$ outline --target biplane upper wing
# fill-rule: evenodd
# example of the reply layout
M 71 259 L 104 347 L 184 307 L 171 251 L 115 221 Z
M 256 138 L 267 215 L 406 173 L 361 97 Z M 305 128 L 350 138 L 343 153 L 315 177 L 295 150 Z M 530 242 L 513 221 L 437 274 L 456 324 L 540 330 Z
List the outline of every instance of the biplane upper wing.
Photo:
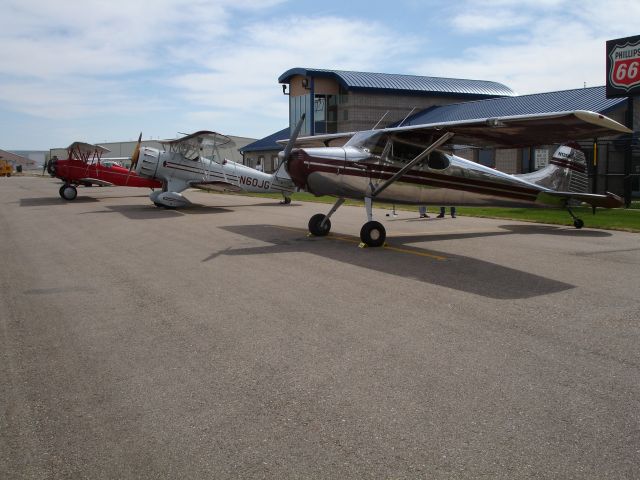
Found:
M 74 142 L 67 147 L 69 158 L 81 161 L 88 164 L 91 161 L 99 160 L 102 155 L 110 150 L 104 147 L 83 142 Z
M 222 146 L 229 147 L 233 147 L 235 144 L 232 139 L 225 135 L 212 131 L 202 130 L 177 139 L 161 141 L 161 143 L 167 150 L 180 153 L 187 158 L 194 158 L 202 154 L 202 152 L 208 149 L 211 151 Z
M 567 111 L 550 113 L 488 118 L 391 128 L 382 130 L 401 140 L 421 143 L 430 138 L 437 138 L 449 131 L 455 135 L 447 143 L 487 148 L 511 148 L 560 143 L 567 141 L 632 133 L 627 127 L 599 113 L 587 111 Z
M 67 147 L 67 150 L 71 150 L 76 151 L 89 153 L 98 152 L 101 154 L 111 151 L 103 146 L 76 141 Z

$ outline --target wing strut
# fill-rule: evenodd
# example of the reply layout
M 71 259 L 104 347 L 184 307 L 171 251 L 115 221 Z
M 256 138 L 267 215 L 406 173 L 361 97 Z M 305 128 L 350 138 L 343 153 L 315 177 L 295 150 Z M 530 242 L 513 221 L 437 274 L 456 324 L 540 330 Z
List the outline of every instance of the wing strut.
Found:
M 454 133 L 450 132 L 446 132 L 445 134 L 433 143 L 408 163 L 394 175 L 382 184 L 372 190 L 370 197 L 374 198 L 405 174 L 419 162 L 421 161 L 426 157 L 434 150 L 454 136 Z

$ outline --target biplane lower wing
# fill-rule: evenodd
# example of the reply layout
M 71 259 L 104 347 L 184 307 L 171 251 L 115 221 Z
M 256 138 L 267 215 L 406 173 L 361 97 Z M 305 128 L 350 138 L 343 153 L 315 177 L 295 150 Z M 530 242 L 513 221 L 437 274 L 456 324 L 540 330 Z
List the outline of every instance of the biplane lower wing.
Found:
M 197 181 L 189 182 L 190 187 L 209 191 L 226 192 L 239 192 L 243 190 L 237 185 L 227 182 L 216 180 L 218 181 Z
M 93 178 L 82 178 L 78 180 L 78 183 L 83 184 L 88 184 L 97 185 L 103 187 L 115 186 L 115 184 L 104 180 Z

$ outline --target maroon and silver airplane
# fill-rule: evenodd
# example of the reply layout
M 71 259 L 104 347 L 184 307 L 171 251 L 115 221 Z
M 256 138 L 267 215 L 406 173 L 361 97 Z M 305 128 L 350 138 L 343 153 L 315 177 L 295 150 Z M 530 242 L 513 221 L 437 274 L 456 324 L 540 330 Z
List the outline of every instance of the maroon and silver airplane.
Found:
M 632 133 L 628 128 L 601 114 L 585 111 L 573 111 L 450 122 L 297 138 L 300 121 L 281 156 L 286 170 L 296 185 L 318 196 L 327 195 L 338 197 L 327 215 L 320 213 L 311 217 L 308 227 L 312 235 L 327 236 L 331 227 L 330 218 L 346 199 L 364 199 L 367 219 L 360 232 L 361 241 L 368 246 L 382 246 L 387 232 L 382 224 L 372 219 L 373 200 L 399 204 L 429 205 L 539 207 L 543 206 L 567 209 L 578 229 L 585 224 L 571 211 L 571 206 L 583 203 L 596 207 L 613 208 L 623 206 L 623 199 L 609 192 L 604 195 L 587 193 L 586 157 L 575 143 L 566 143 L 557 149 L 548 166 L 533 173 L 510 175 L 454 155 L 454 145 L 487 148 L 513 148 L 544 144 L 557 144 L 569 141 Z

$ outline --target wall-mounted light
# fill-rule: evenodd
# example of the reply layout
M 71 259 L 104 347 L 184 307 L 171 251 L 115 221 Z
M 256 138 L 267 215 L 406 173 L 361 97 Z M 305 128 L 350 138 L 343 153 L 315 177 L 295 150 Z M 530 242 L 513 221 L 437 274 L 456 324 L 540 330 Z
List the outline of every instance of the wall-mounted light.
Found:
M 286 92 L 287 88 L 287 84 L 282 84 L 282 91 L 284 95 L 288 95 L 290 94 Z
M 309 89 L 309 79 L 305 77 L 305 78 L 302 79 L 302 87 L 306 89 Z

